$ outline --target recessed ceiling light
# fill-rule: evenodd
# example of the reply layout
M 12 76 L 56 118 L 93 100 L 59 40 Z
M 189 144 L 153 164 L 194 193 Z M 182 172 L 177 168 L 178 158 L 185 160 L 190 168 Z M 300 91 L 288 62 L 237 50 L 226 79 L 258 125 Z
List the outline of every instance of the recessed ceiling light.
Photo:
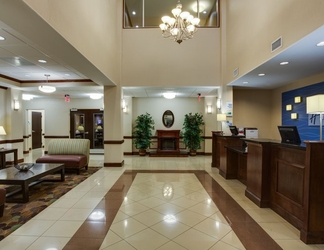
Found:
M 286 65 L 290 63 L 286 61 L 285 62 L 281 62 L 280 65 Z
M 317 46 L 319 47 L 324 46 L 324 41 L 322 41 L 318 43 Z
M 163 93 L 163 97 L 167 99 L 171 99 L 175 98 L 176 94 L 173 92 L 165 92 L 167 93 Z
M 131 13 L 134 15 L 136 15 L 136 12 L 134 11 Z
M 66 76 L 70 76 L 70 74 L 63 74 Z
M 92 93 L 94 94 L 90 94 L 90 98 L 93 99 L 98 99 L 102 98 L 103 95 L 99 93 Z
M 265 74 L 264 73 L 260 73 L 260 74 L 257 75 L 259 76 L 265 76 Z
M 47 61 L 45 60 L 40 59 L 39 61 L 38 59 L 38 62 L 43 63 L 47 63 Z
M 244 84 L 248 84 L 248 82 L 246 81 L 244 82 L 242 83 Z
M 5 38 L 1 36 L 0 37 L 0 41 L 6 40 L 5 39 Z

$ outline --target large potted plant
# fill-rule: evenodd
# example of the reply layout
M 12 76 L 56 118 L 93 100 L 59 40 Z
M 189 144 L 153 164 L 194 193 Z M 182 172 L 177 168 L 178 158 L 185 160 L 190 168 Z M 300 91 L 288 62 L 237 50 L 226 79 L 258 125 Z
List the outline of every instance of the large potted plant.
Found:
M 135 124 L 133 132 L 133 136 L 135 137 L 134 142 L 135 146 L 139 149 L 139 155 L 141 156 L 145 156 L 146 154 L 146 150 L 150 145 L 151 140 L 152 136 L 152 131 L 154 128 L 154 121 L 151 115 L 147 113 L 138 116 L 135 121 Z
M 203 131 L 201 128 L 202 125 L 204 125 L 203 116 L 202 114 L 196 113 L 194 114 L 190 113 L 185 115 L 182 131 L 183 142 L 185 145 L 190 151 L 190 155 L 195 156 L 196 154 L 196 150 L 201 148 L 201 142 L 204 140 L 201 136 Z

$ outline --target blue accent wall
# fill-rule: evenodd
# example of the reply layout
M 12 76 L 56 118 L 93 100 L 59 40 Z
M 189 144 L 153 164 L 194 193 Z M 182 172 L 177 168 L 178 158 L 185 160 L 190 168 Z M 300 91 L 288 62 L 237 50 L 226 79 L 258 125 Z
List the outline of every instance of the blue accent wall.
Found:
M 292 125 L 297 126 L 300 135 L 301 141 L 308 140 L 319 140 L 320 135 L 319 126 L 319 115 L 314 116 L 306 114 L 306 97 L 311 96 L 318 94 L 324 94 L 324 82 L 323 82 L 301 88 L 286 92 L 282 93 L 282 125 Z M 297 96 L 301 96 L 301 103 L 294 103 L 294 98 Z M 291 113 L 298 113 L 298 119 L 295 120 L 291 119 Z M 287 111 L 285 106 L 289 104 L 293 105 L 291 111 Z M 324 120 L 323 122 L 323 128 L 324 126 Z

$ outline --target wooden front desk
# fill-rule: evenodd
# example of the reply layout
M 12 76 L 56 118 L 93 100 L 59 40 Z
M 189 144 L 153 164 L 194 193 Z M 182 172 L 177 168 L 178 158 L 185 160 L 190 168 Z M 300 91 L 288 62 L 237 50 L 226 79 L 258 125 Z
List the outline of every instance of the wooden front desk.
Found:
M 324 187 L 324 170 L 323 166 L 324 158 L 324 142 L 313 142 L 305 141 L 305 145 L 300 146 L 284 144 L 269 140 L 245 139 L 248 146 L 247 169 L 247 183 L 246 196 L 261 207 L 269 207 L 298 229 L 300 230 L 300 239 L 307 244 L 324 244 L 324 197 L 323 193 Z

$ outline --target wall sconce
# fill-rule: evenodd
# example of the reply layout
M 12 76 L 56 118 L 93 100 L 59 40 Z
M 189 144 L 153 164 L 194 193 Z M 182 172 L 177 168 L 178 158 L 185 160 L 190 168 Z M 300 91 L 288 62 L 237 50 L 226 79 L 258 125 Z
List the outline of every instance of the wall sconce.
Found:
M 20 104 L 18 100 L 14 100 L 14 110 L 19 110 L 20 106 Z
M 128 106 L 126 104 L 123 108 L 123 113 L 127 113 L 128 111 Z
M 291 111 L 292 110 L 292 106 L 293 105 L 289 104 L 287 105 L 286 106 L 286 111 Z
M 216 104 L 217 109 L 219 109 L 220 111 L 221 107 L 221 99 L 219 99 L 221 98 L 217 99 Z
M 211 105 L 207 105 L 207 113 L 210 114 L 212 113 L 212 106 Z
M 298 114 L 296 113 L 291 113 L 291 119 L 297 119 L 298 118 Z
M 0 135 L 6 135 L 6 131 L 5 131 L 3 126 L 0 126 Z
M 297 96 L 294 98 L 294 102 L 297 103 L 301 103 L 302 99 L 302 97 L 301 96 Z

